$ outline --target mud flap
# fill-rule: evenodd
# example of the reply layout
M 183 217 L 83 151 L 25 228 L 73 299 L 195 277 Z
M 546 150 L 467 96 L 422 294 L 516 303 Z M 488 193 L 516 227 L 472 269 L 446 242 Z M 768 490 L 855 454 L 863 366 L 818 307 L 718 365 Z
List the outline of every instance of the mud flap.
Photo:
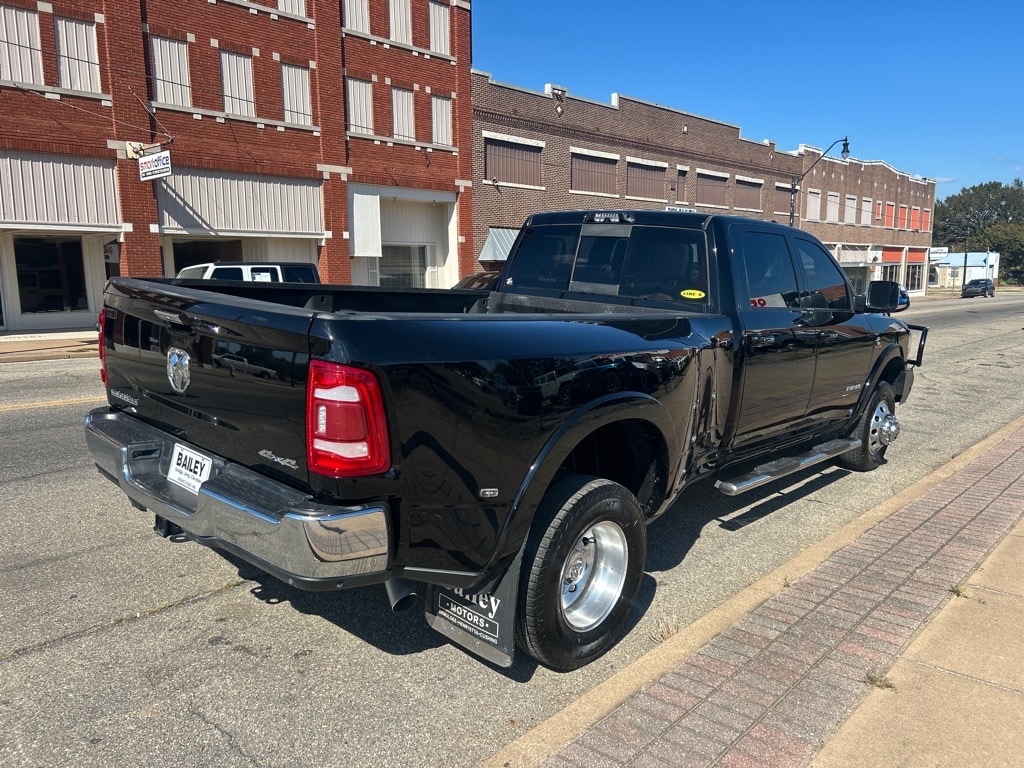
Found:
M 431 627 L 452 641 L 488 661 L 506 669 L 513 664 L 515 655 L 515 622 L 522 554 L 521 550 L 491 594 L 466 594 L 460 589 L 449 589 L 429 584 L 425 597 L 425 617 Z

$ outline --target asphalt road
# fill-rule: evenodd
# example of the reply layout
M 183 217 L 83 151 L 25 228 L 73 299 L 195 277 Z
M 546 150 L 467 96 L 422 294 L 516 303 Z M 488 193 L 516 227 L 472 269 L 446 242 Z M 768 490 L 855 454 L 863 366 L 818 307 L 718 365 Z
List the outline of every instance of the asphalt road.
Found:
M 694 488 L 650 530 L 646 573 L 628 636 L 603 659 L 575 673 L 557 674 L 521 658 L 511 670 L 498 670 L 463 652 L 426 627 L 421 606 L 402 614 L 390 613 L 382 586 L 332 594 L 305 594 L 196 543 L 161 540 L 150 531 L 151 521 L 96 473 L 85 448 L 80 419 L 102 397 L 95 362 L 88 360 L 0 365 L 0 512 L 3 523 L 0 564 L 0 724 L 0 765 L 9 766 L 396 766 L 470 766 L 479 762 L 657 644 L 668 633 L 687 624 L 805 548 L 925 475 L 1024 412 L 1018 389 L 1024 372 L 1024 295 L 1004 293 L 990 300 L 917 302 L 902 318 L 933 327 L 911 401 L 897 410 L 904 429 L 886 464 L 871 474 L 851 474 L 834 467 L 800 475 L 732 500 L 709 487 Z

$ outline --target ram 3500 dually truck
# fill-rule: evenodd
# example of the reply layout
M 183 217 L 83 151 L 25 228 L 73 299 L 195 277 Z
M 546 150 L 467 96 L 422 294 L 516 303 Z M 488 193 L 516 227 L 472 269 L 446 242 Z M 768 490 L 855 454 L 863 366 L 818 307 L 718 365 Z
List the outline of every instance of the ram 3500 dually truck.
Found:
M 425 584 L 425 612 L 432 627 L 496 665 L 511 665 L 516 646 L 554 670 L 574 669 L 600 656 L 617 640 L 645 567 L 646 525 L 666 511 L 690 484 L 710 477 L 723 493 L 735 495 L 824 460 L 862 471 L 876 468 L 901 430 L 894 411 L 909 395 L 928 331 L 891 317 L 900 303 L 897 283 L 871 282 L 867 295 L 856 295 L 842 269 L 818 240 L 800 230 L 748 218 L 653 211 L 577 211 L 536 214 L 525 222 L 494 291 L 392 290 L 343 286 L 111 278 L 100 317 L 102 373 L 110 404 L 88 414 L 84 431 L 99 470 L 126 493 L 134 507 L 154 513 L 156 530 L 227 550 L 296 587 L 324 591 L 385 582 L 393 607 L 410 603 L 413 583 Z M 258 377 L 217 363 L 232 355 L 268 373 Z M 911 328 L 921 334 L 912 357 Z

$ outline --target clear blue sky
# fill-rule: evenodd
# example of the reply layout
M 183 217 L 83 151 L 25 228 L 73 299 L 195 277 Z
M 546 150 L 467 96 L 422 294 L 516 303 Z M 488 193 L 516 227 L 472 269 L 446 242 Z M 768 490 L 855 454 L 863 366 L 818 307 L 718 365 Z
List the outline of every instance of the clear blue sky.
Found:
M 677 0 L 477 0 L 473 4 L 473 68 L 487 72 L 497 81 L 541 92 L 548 82 L 566 87 L 570 93 L 609 104 L 614 92 L 736 125 L 745 139 L 774 141 L 780 150 L 795 150 L 801 142 L 824 149 L 836 139 L 848 134 L 853 158 L 885 161 L 902 172 L 936 179 L 939 200 L 979 183 L 1024 178 L 1024 6 L 1015 0 L 900 4 L 876 2 L 823 4 L 806 2 L 702 2 Z

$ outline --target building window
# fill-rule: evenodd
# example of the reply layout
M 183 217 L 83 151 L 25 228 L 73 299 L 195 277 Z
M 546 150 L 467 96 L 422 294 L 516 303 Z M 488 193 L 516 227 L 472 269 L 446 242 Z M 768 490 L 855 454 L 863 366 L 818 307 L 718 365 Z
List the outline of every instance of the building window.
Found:
M 453 146 L 452 121 L 452 99 L 434 95 L 431 100 L 432 122 L 432 143 L 443 146 Z
M 427 246 L 391 245 L 383 245 L 378 267 L 378 286 L 392 288 L 415 288 L 438 287 L 427 283 L 437 280 L 428 281 Z
M 898 229 L 907 229 L 908 221 L 908 205 L 900 205 L 898 215 Z
M 449 5 L 431 0 L 430 5 L 430 51 L 446 55 L 450 55 L 450 34 Z
M 793 204 L 792 188 L 789 186 L 782 186 L 776 183 L 775 192 L 774 213 L 789 213 Z
M 885 202 L 885 215 L 884 226 L 887 228 L 893 228 L 895 224 L 895 204 L 890 202 Z
M 628 161 L 626 169 L 627 173 L 626 184 L 626 195 L 630 197 L 641 198 L 660 201 L 665 199 L 665 171 L 663 167 L 646 165 Z
M 44 81 L 42 63 L 38 17 L 37 13 L 7 6 L 0 6 L 0 79 L 10 81 L 42 85 Z
M 395 41 L 409 45 L 412 45 L 411 17 L 410 0 L 390 0 L 390 38 Z
M 840 219 L 840 197 L 839 193 L 833 192 L 827 192 L 827 202 L 826 221 L 832 223 L 838 223 Z
M 537 187 L 543 186 L 542 165 L 542 146 L 501 140 L 485 137 L 485 178 L 491 181 Z
M 344 18 L 343 23 L 346 28 L 367 34 L 370 34 L 370 29 L 368 9 L 368 0 L 344 0 Z
M 923 288 L 923 264 L 911 264 L 907 266 L 907 275 L 905 287 L 910 291 L 917 291 Z
M 415 141 L 414 103 L 413 91 L 399 88 L 392 88 L 392 107 L 393 129 L 392 134 L 394 138 Z
M 930 209 L 924 209 L 922 213 L 922 231 L 927 232 L 931 231 L 931 213 L 932 213 Z
M 285 64 L 281 65 L 282 74 L 284 121 L 300 125 L 312 125 L 312 119 L 310 101 L 309 72 L 307 68 Z
M 151 44 L 155 100 L 160 103 L 182 106 L 191 106 L 188 46 L 187 42 L 157 37 L 152 37 Z
M 305 0 L 277 0 L 277 5 L 278 9 L 284 12 L 301 16 L 305 16 Z
M 23 238 L 15 237 L 14 245 L 17 279 L 21 310 L 25 314 L 60 312 L 88 309 L 84 265 L 81 238 Z
M 220 57 L 221 61 L 222 81 L 224 100 L 224 110 L 226 114 L 255 117 L 255 104 L 253 86 L 252 57 L 227 51 L 221 51 Z
M 749 180 L 736 179 L 736 193 L 735 208 L 756 211 L 762 210 L 761 196 L 762 188 L 762 183 Z
M 56 18 L 55 23 L 56 44 L 61 88 L 97 93 L 101 92 L 96 30 L 94 23 L 80 21 L 64 18 Z
M 921 211 L 919 207 L 914 207 L 911 209 L 910 228 L 914 231 L 919 231 L 921 228 Z
M 860 222 L 862 226 L 871 226 L 871 221 L 873 202 L 871 199 L 861 199 L 861 220 Z
M 617 159 L 573 153 L 570 156 L 570 188 L 573 191 L 616 196 L 616 175 Z
M 845 203 L 843 211 L 843 223 L 852 225 L 856 224 L 857 218 L 857 196 L 845 196 Z
M 698 171 L 696 185 L 696 205 L 727 207 L 727 199 L 728 177 L 702 173 Z
M 883 216 L 883 202 L 879 201 L 875 203 L 875 219 L 881 223 Z
M 901 265 L 895 264 L 891 264 L 882 266 L 882 280 L 894 282 L 900 282 L 900 277 Z
M 807 194 L 807 205 L 806 218 L 809 220 L 820 220 L 821 214 L 820 208 L 821 200 L 821 195 L 819 190 L 809 190 Z
M 349 112 L 349 121 L 348 132 L 369 135 L 374 134 L 372 95 L 372 83 L 368 81 L 349 78 L 347 82 L 347 96 Z

